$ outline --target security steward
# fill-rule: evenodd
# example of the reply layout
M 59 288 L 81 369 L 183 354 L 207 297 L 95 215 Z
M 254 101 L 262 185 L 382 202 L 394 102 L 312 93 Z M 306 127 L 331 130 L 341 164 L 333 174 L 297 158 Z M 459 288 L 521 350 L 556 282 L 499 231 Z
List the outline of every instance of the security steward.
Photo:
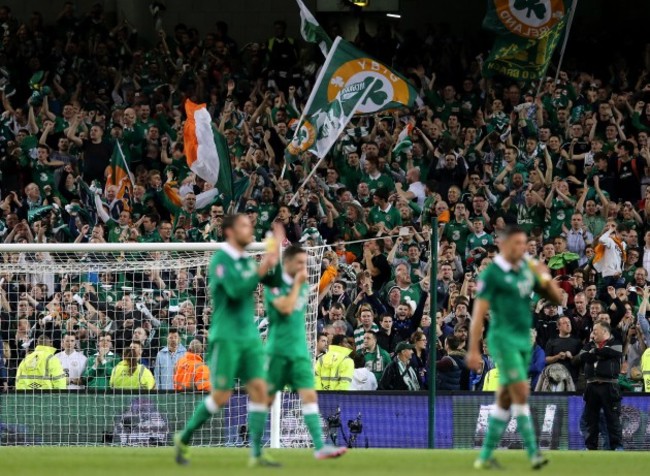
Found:
M 644 390 L 646 393 L 650 393 L 650 348 L 647 348 L 644 352 L 641 359 L 641 370 L 643 378 L 644 386 Z
M 18 367 L 16 378 L 16 390 L 66 390 L 66 376 L 62 367 L 60 360 L 53 355 L 58 351 L 51 344 L 50 338 L 45 335 L 40 335 L 37 340 L 37 347 L 32 353 L 28 354 Z
M 315 390 L 349 390 L 354 372 L 354 362 L 349 356 L 352 350 L 346 342 L 345 336 L 337 335 L 333 337 L 332 343 L 329 347 L 327 352 L 317 360 L 315 367 Z
M 594 325 L 590 341 L 576 358 L 584 365 L 585 378 L 587 383 L 584 396 L 585 406 L 585 418 L 587 425 L 587 433 L 585 439 L 585 445 L 588 450 L 598 450 L 599 420 L 601 408 L 605 415 L 611 450 L 622 448 L 621 401 L 621 392 L 618 382 L 618 377 L 621 369 L 622 353 L 622 344 L 613 337 L 610 325 L 602 321 L 597 321 Z

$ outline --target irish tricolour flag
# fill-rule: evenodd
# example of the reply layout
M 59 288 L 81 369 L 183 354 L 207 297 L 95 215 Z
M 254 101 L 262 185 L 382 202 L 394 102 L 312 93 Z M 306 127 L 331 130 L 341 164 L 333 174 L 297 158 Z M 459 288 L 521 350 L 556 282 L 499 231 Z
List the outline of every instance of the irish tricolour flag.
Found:
M 184 128 L 184 152 L 189 167 L 195 174 L 211 184 L 216 186 L 223 201 L 226 205 L 234 198 L 233 191 L 233 180 L 229 149 L 225 137 L 215 129 L 212 123 L 211 117 L 204 104 L 197 104 L 187 99 L 185 106 L 187 117 Z
M 206 104 L 197 104 L 187 99 L 185 106 L 187 117 L 184 128 L 184 152 L 189 168 L 197 175 L 212 185 L 216 184 L 219 176 L 220 160 L 229 160 L 228 148 L 218 148 L 213 129 L 210 115 L 206 108 Z
M 399 135 L 396 143 L 393 149 L 393 154 L 396 155 L 409 152 L 412 148 L 413 144 L 411 138 L 411 134 L 413 129 L 413 125 L 409 123 L 402 130 Z

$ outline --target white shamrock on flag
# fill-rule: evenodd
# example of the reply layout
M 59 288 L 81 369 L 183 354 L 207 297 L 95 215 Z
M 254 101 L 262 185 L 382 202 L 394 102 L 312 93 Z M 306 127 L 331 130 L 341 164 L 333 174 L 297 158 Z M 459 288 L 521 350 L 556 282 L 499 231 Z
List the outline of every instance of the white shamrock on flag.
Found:
M 340 76 L 336 76 L 331 79 L 331 83 L 336 86 L 341 87 L 343 87 L 345 83 L 344 82 L 342 77 Z

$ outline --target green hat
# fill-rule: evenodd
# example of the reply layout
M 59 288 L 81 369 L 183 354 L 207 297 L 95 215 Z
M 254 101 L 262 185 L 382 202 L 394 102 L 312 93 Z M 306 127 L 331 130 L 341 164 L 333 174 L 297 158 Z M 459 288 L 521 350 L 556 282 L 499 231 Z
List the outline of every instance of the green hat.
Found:
M 30 224 L 34 222 L 42 219 L 53 209 L 53 205 L 47 205 L 45 206 L 39 207 L 28 210 L 27 217 Z
M 395 353 L 399 353 L 404 350 L 412 350 L 415 348 L 414 345 L 404 341 L 398 343 L 395 349 Z
M 29 85 L 30 89 L 35 90 L 40 90 L 41 86 L 41 82 L 43 81 L 45 74 L 44 76 L 44 71 L 40 70 L 33 74 L 29 81 Z

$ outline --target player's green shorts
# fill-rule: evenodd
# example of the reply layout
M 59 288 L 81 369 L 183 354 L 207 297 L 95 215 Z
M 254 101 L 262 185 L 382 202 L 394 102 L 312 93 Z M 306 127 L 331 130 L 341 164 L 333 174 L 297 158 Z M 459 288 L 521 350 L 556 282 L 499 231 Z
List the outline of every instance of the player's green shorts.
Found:
M 528 370 L 530 365 L 532 351 L 529 349 L 522 350 L 513 345 L 503 341 L 497 341 L 493 340 L 488 340 L 488 349 L 498 369 L 499 379 L 500 386 L 507 386 L 516 383 L 528 380 Z
M 294 390 L 315 389 L 314 372 L 311 360 L 308 356 L 292 356 L 268 355 L 267 379 L 269 395 L 273 394 L 277 391 L 281 391 L 287 386 Z
M 242 385 L 258 378 L 265 378 L 264 363 L 264 352 L 260 340 L 256 338 L 243 341 L 221 340 L 215 340 L 208 343 L 206 362 L 209 368 L 212 390 L 230 390 L 234 388 L 236 378 L 240 378 Z

